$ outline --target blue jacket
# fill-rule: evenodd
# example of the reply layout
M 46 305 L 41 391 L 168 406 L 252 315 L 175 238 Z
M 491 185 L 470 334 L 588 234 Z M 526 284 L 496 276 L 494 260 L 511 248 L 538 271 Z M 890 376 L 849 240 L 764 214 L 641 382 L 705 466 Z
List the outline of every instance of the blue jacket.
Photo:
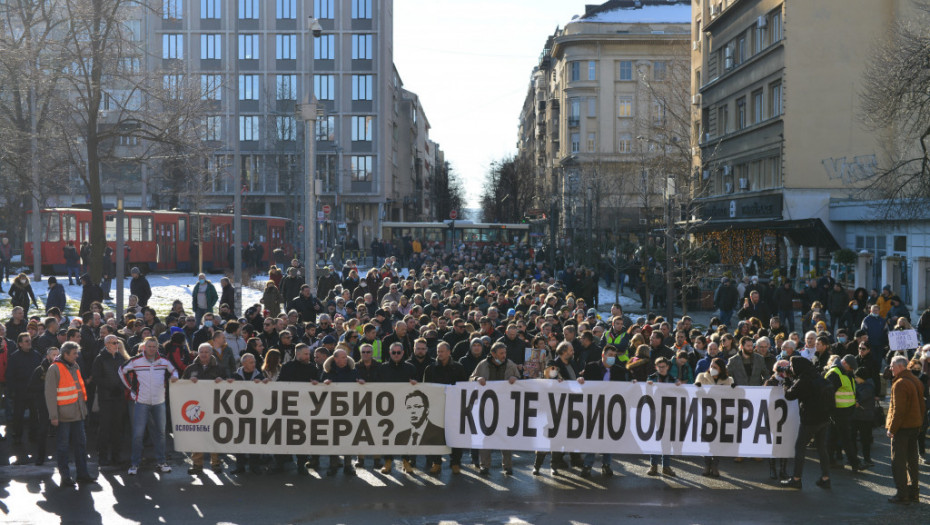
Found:
M 695 367 L 694 372 L 695 377 L 699 374 L 707 371 L 713 358 L 708 355 L 698 361 Z M 719 352 L 717 355 L 720 356 Z
M 66 309 L 66 294 L 63 286 L 56 283 L 54 287 L 49 288 L 44 310 L 47 312 L 53 307 L 57 307 L 63 314 Z
M 862 323 L 861 328 L 866 330 L 868 335 L 868 340 L 873 349 L 873 354 L 880 353 L 881 349 L 887 344 L 887 328 L 886 319 L 879 316 L 874 316 L 870 314 L 866 316 Z

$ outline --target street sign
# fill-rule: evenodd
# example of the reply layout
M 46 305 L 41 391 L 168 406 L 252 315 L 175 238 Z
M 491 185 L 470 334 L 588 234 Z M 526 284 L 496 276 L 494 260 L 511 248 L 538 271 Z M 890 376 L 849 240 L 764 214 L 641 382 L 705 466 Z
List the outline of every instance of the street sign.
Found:
M 304 228 L 303 224 L 299 224 L 301 225 L 298 225 L 298 231 L 302 233 L 303 231 L 304 233 Z
M 458 214 L 457 211 L 458 210 L 452 209 L 449 214 L 449 218 L 453 220 L 457 219 Z
M 325 216 L 324 212 L 322 211 L 318 211 L 317 214 L 317 220 L 321 220 L 320 221 L 324 220 Z
M 325 215 L 329 215 L 331 212 L 331 206 L 327 204 L 328 205 L 323 205 L 322 210 Z

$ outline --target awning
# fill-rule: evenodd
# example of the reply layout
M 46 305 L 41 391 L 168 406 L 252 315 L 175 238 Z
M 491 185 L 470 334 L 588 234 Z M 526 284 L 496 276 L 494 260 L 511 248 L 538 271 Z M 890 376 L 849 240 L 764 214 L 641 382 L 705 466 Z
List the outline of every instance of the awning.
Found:
M 824 248 L 830 251 L 839 250 L 840 246 L 830 232 L 819 218 L 796 220 L 774 220 L 722 221 L 708 222 L 698 225 L 691 229 L 693 233 L 716 232 L 730 230 L 740 230 L 755 229 L 775 231 L 786 236 L 796 243 L 803 246 Z

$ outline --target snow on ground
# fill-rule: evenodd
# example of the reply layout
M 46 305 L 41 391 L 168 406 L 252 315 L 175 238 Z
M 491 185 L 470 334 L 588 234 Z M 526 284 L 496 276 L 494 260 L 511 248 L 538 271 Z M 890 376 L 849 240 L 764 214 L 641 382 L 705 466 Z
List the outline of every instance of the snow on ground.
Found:
M 154 293 L 149 303 L 161 317 L 169 311 L 174 300 L 178 299 L 183 302 L 186 311 L 191 312 L 191 293 L 197 278 L 187 273 L 156 274 L 146 275 Z M 59 285 L 64 285 L 68 307 L 67 316 L 75 316 L 80 304 L 82 286 L 77 284 L 69 286 L 67 276 L 56 276 Z M 47 276 L 40 283 L 30 282 L 39 302 L 40 309 L 30 308 L 30 314 L 44 315 L 44 306 L 48 291 Z M 8 293 L 9 283 L 3 282 L 4 293 L 0 295 L 0 321 L 10 318 L 12 307 Z M 243 305 L 247 307 L 260 301 L 262 294 L 260 290 L 244 286 L 242 290 Z M 219 275 L 208 275 L 208 279 L 216 286 L 217 296 L 221 295 Z M 116 283 L 109 293 L 115 300 L 103 302 L 108 309 L 115 309 Z M 128 303 L 130 278 L 125 280 L 124 300 Z M 256 276 L 258 280 L 268 276 Z
M 609 312 L 610 310 L 610 306 L 615 302 L 616 296 L 615 289 L 612 287 L 608 288 L 604 286 L 599 286 L 599 310 Z M 638 308 L 640 304 L 638 300 L 627 296 L 621 293 L 619 298 L 619 302 L 624 311 L 636 308 Z M 625 293 L 629 293 L 629 289 L 627 286 L 624 290 Z

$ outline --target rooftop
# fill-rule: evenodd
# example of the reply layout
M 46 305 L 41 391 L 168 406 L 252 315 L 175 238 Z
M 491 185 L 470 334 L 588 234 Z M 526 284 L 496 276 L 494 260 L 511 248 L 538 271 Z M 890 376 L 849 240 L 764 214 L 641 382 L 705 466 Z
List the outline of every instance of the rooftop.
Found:
M 692 9 L 690 0 L 611 0 L 600 5 L 587 5 L 585 14 L 572 20 L 570 23 L 584 22 L 607 23 L 661 23 L 690 24 L 691 20 Z

